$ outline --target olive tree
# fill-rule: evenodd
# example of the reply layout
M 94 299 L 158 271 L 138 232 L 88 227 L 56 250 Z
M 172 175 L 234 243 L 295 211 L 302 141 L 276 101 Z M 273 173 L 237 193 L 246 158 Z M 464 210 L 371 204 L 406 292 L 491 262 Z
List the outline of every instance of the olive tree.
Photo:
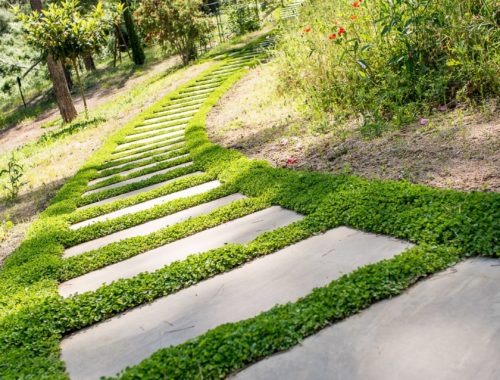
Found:
M 100 2 L 86 14 L 82 14 L 78 0 L 65 0 L 59 3 L 52 3 L 44 10 L 26 15 L 18 13 L 18 17 L 23 21 L 29 43 L 40 48 L 44 53 L 62 61 L 70 62 L 74 69 L 77 77 L 86 114 L 88 110 L 82 82 L 77 62 L 78 58 L 82 58 L 98 51 L 103 45 L 110 25 Z
M 158 0 L 142 0 L 136 12 L 137 22 L 145 35 L 147 41 L 157 41 L 162 45 L 170 48 L 181 55 L 184 65 L 197 57 L 198 52 L 197 43 L 201 43 L 205 41 L 211 30 L 211 24 L 207 18 L 201 10 L 202 6 L 202 0 L 172 0 L 168 1 Z

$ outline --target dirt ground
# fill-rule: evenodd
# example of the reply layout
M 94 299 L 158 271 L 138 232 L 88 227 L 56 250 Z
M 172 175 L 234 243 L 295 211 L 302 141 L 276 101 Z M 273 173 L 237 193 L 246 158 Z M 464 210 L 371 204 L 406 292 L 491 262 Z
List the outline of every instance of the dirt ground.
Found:
M 29 184 L 24 187 L 17 200 L 14 204 L 0 202 L 0 222 L 2 222 L 7 214 L 15 224 L 4 239 L 0 241 L 0 264 L 22 241 L 29 226 L 45 208 L 60 187 L 66 182 L 68 178 L 72 177 L 94 151 L 96 151 L 111 134 L 123 126 L 140 112 L 156 102 L 182 84 L 191 79 L 210 67 L 211 63 L 205 63 L 187 68 L 184 72 L 171 74 L 166 80 L 162 80 L 161 85 L 154 95 L 140 101 L 136 99 L 128 105 L 126 110 L 115 118 L 109 120 L 98 127 L 80 132 L 37 152 L 30 157 L 29 168 L 23 178 Z M 103 96 L 96 94 L 93 98 L 93 105 L 102 104 L 127 93 L 133 85 L 151 78 L 152 72 L 148 71 L 144 75 L 109 95 Z M 36 127 L 26 127 L 26 140 L 17 137 L 9 141 L 23 144 L 31 141 L 38 132 Z M 156 66 L 154 70 L 158 72 L 172 66 L 172 60 Z
M 180 63 L 179 57 L 173 57 L 147 67 L 141 75 L 134 75 L 125 78 L 115 85 L 109 88 L 94 88 L 89 90 L 86 94 L 88 107 L 92 109 L 111 100 L 113 98 L 127 92 L 138 83 L 148 79 L 159 73 L 164 71 Z M 48 129 L 40 128 L 43 124 L 54 120 L 59 117 L 59 112 L 57 106 L 39 115 L 35 120 L 25 121 L 13 127 L 0 132 L 0 152 L 8 151 L 35 140 L 48 131 Z M 73 95 L 74 103 L 78 113 L 83 112 L 83 103 L 78 92 Z
M 209 115 L 207 123 L 210 139 L 226 147 L 236 148 L 251 157 L 266 160 L 276 166 L 336 173 L 345 172 L 369 178 L 404 180 L 441 188 L 450 188 L 467 191 L 500 191 L 500 115 L 491 103 L 488 112 L 476 113 L 462 109 L 438 113 L 428 118 L 428 125 L 422 126 L 418 121 L 402 130 L 386 132 L 381 137 L 366 139 L 353 127 L 338 128 L 327 133 L 317 133 L 310 127 L 311 123 L 302 117 L 298 109 L 298 102 L 277 95 L 276 88 L 277 81 L 272 63 L 255 68 L 225 95 Z

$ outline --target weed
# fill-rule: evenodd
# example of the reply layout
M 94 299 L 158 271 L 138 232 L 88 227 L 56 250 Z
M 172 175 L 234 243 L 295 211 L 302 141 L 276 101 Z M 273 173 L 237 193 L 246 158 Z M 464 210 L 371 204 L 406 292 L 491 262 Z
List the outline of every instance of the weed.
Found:
M 25 183 L 21 181 L 24 174 L 24 168 L 19 162 L 15 154 L 13 152 L 7 164 L 7 168 L 0 170 L 0 177 L 7 175 L 7 183 L 1 185 L 7 190 L 9 199 L 10 201 L 14 201 L 17 197 L 21 188 Z

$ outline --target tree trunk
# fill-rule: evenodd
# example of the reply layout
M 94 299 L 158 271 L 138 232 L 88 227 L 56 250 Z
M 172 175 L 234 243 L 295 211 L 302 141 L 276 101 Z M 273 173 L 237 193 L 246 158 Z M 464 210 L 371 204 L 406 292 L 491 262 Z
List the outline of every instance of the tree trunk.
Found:
M 47 63 L 53 86 L 54 93 L 61 116 L 64 122 L 69 122 L 77 117 L 77 112 L 73 103 L 64 72 L 62 63 L 53 59 L 50 53 L 47 57 Z M 30 0 L 31 7 L 34 11 L 41 12 L 42 8 L 41 0 Z
M 71 76 L 71 72 L 67 66 L 65 65 L 63 65 L 64 74 L 66 79 L 69 90 L 71 91 L 73 87 L 73 84 Z
M 83 61 L 86 69 L 87 71 L 91 72 L 96 70 L 96 67 L 93 58 L 91 54 L 86 55 L 88 56 L 83 57 Z
M 145 62 L 145 57 L 143 49 L 135 28 L 131 10 L 130 9 L 130 4 L 129 0 L 121 0 L 121 1 L 125 8 L 124 11 L 124 17 L 125 25 L 129 38 L 130 46 L 132 50 L 133 61 L 137 65 L 141 65 Z

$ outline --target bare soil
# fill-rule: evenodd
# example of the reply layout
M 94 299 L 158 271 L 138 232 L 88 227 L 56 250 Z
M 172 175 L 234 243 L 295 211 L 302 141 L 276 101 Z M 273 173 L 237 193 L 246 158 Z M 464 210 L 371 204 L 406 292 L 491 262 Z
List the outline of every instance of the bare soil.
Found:
M 494 104 L 490 105 L 489 112 L 474 112 L 462 109 L 437 113 L 429 118 L 428 125 L 422 126 L 418 121 L 401 130 L 385 132 L 381 137 L 366 139 L 356 127 L 331 128 L 327 133 L 315 132 L 310 123 L 298 110 L 298 102 L 279 95 L 276 90 L 277 81 L 272 63 L 254 69 L 226 94 L 209 114 L 207 125 L 210 138 L 223 146 L 238 149 L 250 157 L 266 160 L 274 166 L 339 173 L 344 172 L 369 178 L 404 180 L 440 188 L 450 188 L 466 191 L 500 191 L 500 117 Z
M 152 77 L 180 63 L 179 57 L 173 57 L 149 66 L 139 75 L 125 76 L 119 79 L 111 87 L 103 88 L 98 87 L 89 89 L 86 93 L 87 103 L 90 110 L 109 101 L 113 98 L 127 92 L 139 83 Z M 6 152 L 17 148 L 22 145 L 36 140 L 49 130 L 41 127 L 44 124 L 60 117 L 57 107 L 55 107 L 42 113 L 34 120 L 29 120 L 7 129 L 0 131 L 0 152 Z M 82 113 L 84 110 L 83 103 L 78 91 L 73 96 L 73 100 L 78 113 Z

